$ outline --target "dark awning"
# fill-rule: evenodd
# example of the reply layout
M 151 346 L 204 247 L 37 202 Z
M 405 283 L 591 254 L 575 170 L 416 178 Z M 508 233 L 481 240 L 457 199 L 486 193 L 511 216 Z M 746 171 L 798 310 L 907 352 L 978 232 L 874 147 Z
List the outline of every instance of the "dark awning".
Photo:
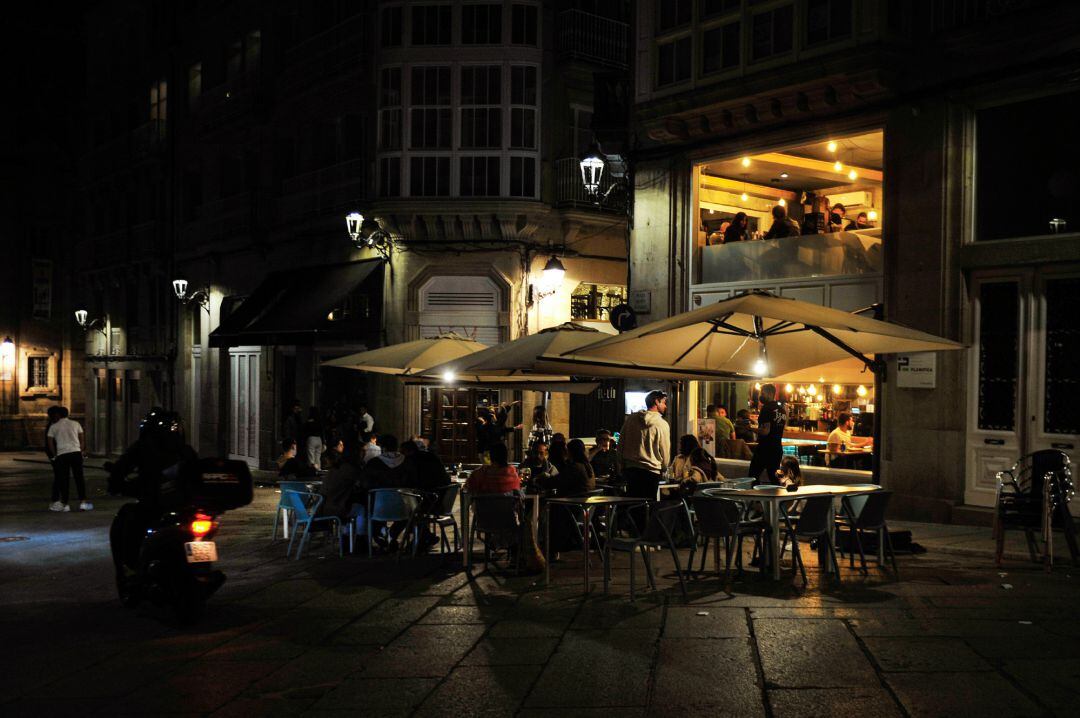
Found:
M 210 334 L 210 347 L 224 347 L 246 345 L 264 346 L 308 344 L 326 341 L 362 341 L 376 337 L 380 329 L 382 289 L 382 260 L 367 260 L 347 263 L 304 267 L 270 273 L 233 313 L 224 318 L 217 329 Z

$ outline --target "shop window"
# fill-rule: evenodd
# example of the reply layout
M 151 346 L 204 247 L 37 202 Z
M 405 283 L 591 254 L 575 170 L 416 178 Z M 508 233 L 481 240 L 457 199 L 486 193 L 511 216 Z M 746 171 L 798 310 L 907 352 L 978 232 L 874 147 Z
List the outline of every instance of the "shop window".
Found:
M 448 157 L 430 157 L 411 157 L 410 162 L 410 195 L 416 197 L 432 197 L 449 196 L 449 187 L 450 165 Z
M 1080 231 L 1080 136 L 1075 131 L 1075 119 L 1080 112 L 1080 91 L 980 110 L 976 115 L 976 241 L 1035 236 Z
M 978 350 L 978 428 L 982 430 L 1013 431 L 1015 427 L 1015 414 L 1019 358 L 1019 288 L 1015 282 L 994 282 L 980 285 L 980 340 Z
M 1045 342 L 1045 404 L 1042 430 L 1047 434 L 1080 434 L 1080 418 L 1075 409 L 1080 401 L 1080 369 L 1075 358 L 1080 355 L 1080 316 L 1074 309 L 1076 297 L 1080 295 L 1080 278 L 1049 279 L 1046 283 L 1046 304 L 1047 312 Z
M 398 6 L 396 7 L 389 7 L 381 9 L 380 39 L 380 43 L 383 48 L 398 47 L 402 45 L 402 7 Z
M 512 44 L 535 46 L 537 45 L 538 8 L 530 5 L 513 4 L 512 9 L 512 31 L 511 40 Z
M 536 159 L 532 157 L 511 157 L 510 164 L 510 196 L 516 197 L 535 198 L 536 194 Z
M 657 28 L 660 33 L 678 27 L 689 24 L 692 18 L 693 0 L 665 0 L 656 4 L 658 8 Z
M 573 291 L 571 298 L 571 320 L 608 320 L 610 310 L 626 301 L 626 288 L 621 286 L 580 283 Z
M 706 30 L 702 34 L 702 74 L 708 74 L 735 67 L 740 64 L 740 22 L 736 22 Z
M 792 49 L 793 39 L 793 21 L 794 17 L 793 4 L 753 15 L 752 24 L 752 36 L 751 40 L 752 60 L 758 60 L 788 52 Z
M 465 5 L 462 9 L 462 34 L 461 43 L 466 44 L 501 44 L 502 10 L 501 5 L 485 4 L 483 5 Z
M 678 83 L 690 79 L 691 73 L 691 36 L 687 36 L 657 46 L 658 57 L 657 72 L 657 86 L 661 87 Z
M 818 44 L 849 37 L 852 31 L 852 0 L 809 0 L 806 9 L 806 41 L 808 46 Z
M 460 173 L 459 194 L 464 197 L 481 196 L 498 196 L 500 192 L 500 159 L 497 155 L 486 157 L 461 157 L 460 162 Z
M 413 45 L 445 45 L 451 42 L 451 7 L 447 5 L 424 5 L 411 7 L 412 23 L 411 41 Z

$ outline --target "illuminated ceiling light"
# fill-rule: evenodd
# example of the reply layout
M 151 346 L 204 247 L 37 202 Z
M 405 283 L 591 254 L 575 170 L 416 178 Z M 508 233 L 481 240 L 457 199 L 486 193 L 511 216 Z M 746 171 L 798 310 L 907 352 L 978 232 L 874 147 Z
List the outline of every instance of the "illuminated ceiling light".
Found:
M 858 173 L 853 169 L 848 172 L 848 178 L 853 181 L 857 179 L 858 177 Z
M 874 210 L 869 210 L 868 215 L 869 222 L 870 221 L 876 221 L 878 218 L 878 213 Z
M 827 148 L 830 153 L 832 153 L 836 152 L 837 148 L 837 143 L 834 141 L 829 141 L 827 145 Z
M 842 393 L 842 389 L 841 385 L 837 384 L 832 385 L 832 390 L 834 394 L 838 394 Z
M 744 168 L 749 167 L 751 163 L 751 159 L 748 157 L 743 157 L 741 160 L 741 164 Z
M 789 173 L 785 172 L 783 172 L 780 174 L 780 178 L 785 179 L 786 179 L 789 177 Z
M 824 384 L 825 380 L 823 377 L 819 377 L 819 378 L 818 382 Z
M 713 209 L 709 209 L 709 213 L 710 215 L 715 214 L 715 210 Z
M 833 167 L 835 171 L 840 172 L 843 170 L 843 166 L 841 162 L 838 160 L 834 163 Z
M 748 201 L 749 197 L 749 195 L 745 192 L 744 192 L 740 195 L 740 199 L 744 202 Z
M 794 388 L 792 384 L 789 383 L 785 385 L 785 391 L 787 394 L 791 394 L 794 390 Z
M 455 372 L 451 371 L 445 371 L 442 375 L 442 379 L 445 383 L 449 384 L 454 382 L 456 378 Z
M 807 389 L 807 393 L 813 396 L 817 394 L 817 389 L 815 385 L 811 383 Z
M 763 377 L 767 375 L 768 371 L 767 362 L 762 358 L 760 358 L 755 361 L 753 368 L 753 373 L 758 376 Z
M 860 397 L 864 397 L 868 394 L 866 387 L 862 385 L 859 385 L 856 390 L 857 395 Z
M 784 198 L 780 198 L 778 202 L 779 206 L 783 207 L 786 206 L 786 201 Z

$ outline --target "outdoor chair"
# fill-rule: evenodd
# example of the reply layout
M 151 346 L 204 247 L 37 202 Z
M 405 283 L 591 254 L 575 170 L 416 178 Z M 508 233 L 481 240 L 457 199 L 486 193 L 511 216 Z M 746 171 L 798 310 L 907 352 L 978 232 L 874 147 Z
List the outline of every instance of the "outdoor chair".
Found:
M 286 499 L 293 517 L 292 522 L 292 534 L 287 549 L 286 558 L 292 551 L 293 545 L 299 532 L 303 528 L 303 534 L 297 547 L 295 559 L 299 560 L 305 546 L 309 543 L 312 530 L 317 526 L 324 525 L 330 530 L 330 534 L 337 540 L 339 557 L 343 554 L 340 538 L 341 522 L 337 516 L 318 516 L 318 512 L 323 502 L 323 496 L 305 491 L 285 490 L 281 493 Z
M 672 499 L 650 504 L 648 518 L 644 531 L 636 538 L 613 538 L 605 544 L 605 576 L 610 581 L 611 551 L 625 552 L 630 554 L 630 601 L 636 600 L 636 586 L 633 554 L 639 551 L 646 569 L 646 574 L 650 587 L 655 590 L 656 586 L 652 570 L 649 549 L 668 549 L 672 556 L 684 600 L 688 600 L 684 579 L 675 538 L 680 523 L 685 522 L 690 526 L 692 547 L 696 542 L 686 503 L 680 499 Z
M 754 536 L 758 541 L 767 527 L 763 521 L 743 521 L 744 507 L 740 502 L 716 496 L 696 495 L 691 498 L 690 503 L 696 518 L 695 534 L 704 539 L 702 548 L 701 563 L 697 573 L 703 572 L 708 552 L 710 540 L 714 541 L 714 564 L 719 577 L 719 552 L 722 539 L 725 552 L 725 567 L 724 582 L 728 582 L 732 560 L 734 555 L 738 570 L 742 571 L 742 540 L 744 536 Z M 688 572 L 692 571 L 696 545 L 691 551 L 688 563 Z
M 784 516 L 785 526 L 784 545 L 790 539 L 793 553 L 793 563 L 801 574 L 804 587 L 809 583 L 799 547 L 799 538 L 816 539 L 819 547 L 824 543 L 832 567 L 839 581 L 839 568 L 834 547 L 829 539 L 830 527 L 829 523 L 833 500 L 833 496 L 813 496 L 804 499 L 801 512 L 797 520 L 793 523 L 790 517 Z M 781 557 L 784 550 L 782 546 Z
M 301 481 L 282 481 L 277 484 L 281 493 L 275 514 L 272 535 L 272 541 L 276 541 L 278 525 L 280 520 L 282 527 L 283 538 L 289 538 L 289 523 L 291 519 L 291 508 L 287 498 L 285 492 L 290 490 L 304 492 L 308 492 L 308 487 L 306 483 Z
M 853 537 L 860 557 L 861 569 L 864 574 L 868 573 L 861 535 L 864 531 L 876 533 L 879 550 L 884 551 L 891 560 L 894 572 L 898 578 L 898 569 L 885 518 L 888 505 L 892 495 L 892 491 L 880 491 L 874 493 L 856 497 L 845 498 L 844 503 L 850 507 L 851 499 L 865 499 L 857 513 L 849 509 L 850 515 L 842 514 L 837 516 L 837 528 L 846 528 Z M 854 553 L 849 546 L 850 567 L 854 569 Z
M 457 522 L 452 513 L 460 491 L 460 485 L 455 483 L 436 488 L 437 498 L 430 510 L 422 519 L 433 528 L 437 527 L 440 533 L 440 553 L 446 553 L 451 551 L 451 546 L 447 534 L 448 527 L 453 529 L 453 540 L 452 551 L 456 553 L 459 549 L 459 530 Z
M 1053 528 L 1062 528 L 1074 565 L 1080 558 L 1075 526 L 1067 505 L 1073 492 L 1070 457 L 1063 451 L 1051 449 L 1038 451 L 1020 458 L 1013 467 L 997 474 L 998 483 L 994 521 L 994 534 L 996 542 L 996 561 L 999 567 L 1002 562 L 1006 529 L 1012 528 L 1024 531 L 1032 562 L 1039 561 L 1034 531 L 1041 530 L 1043 539 L 1042 560 L 1048 571 L 1053 565 Z
M 520 497 L 503 494 L 483 494 L 472 496 L 470 500 L 472 514 L 471 518 L 470 535 L 464 539 L 472 543 L 478 536 L 484 544 L 484 565 L 486 571 L 492 561 L 492 550 L 504 546 L 514 554 L 516 572 L 520 573 L 522 557 L 523 504 Z
M 415 517 L 422 498 L 420 494 L 402 489 L 394 488 L 382 488 L 368 490 L 367 521 L 367 536 L 369 557 L 373 556 L 374 532 L 373 522 L 406 522 L 405 530 L 401 532 L 402 541 L 408 541 L 411 532 L 413 536 L 413 555 L 415 556 L 419 542 L 417 534 L 418 526 Z M 399 560 L 401 551 L 399 550 L 396 556 Z

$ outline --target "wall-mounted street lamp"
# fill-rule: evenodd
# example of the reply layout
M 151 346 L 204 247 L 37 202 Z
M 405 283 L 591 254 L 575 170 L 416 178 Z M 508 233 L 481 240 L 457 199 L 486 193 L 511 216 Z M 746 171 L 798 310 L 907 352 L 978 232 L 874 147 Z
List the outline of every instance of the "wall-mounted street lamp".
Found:
M 531 285 L 530 290 L 529 304 L 553 295 L 558 292 L 562 285 L 566 271 L 564 266 L 557 256 L 552 255 L 546 263 L 541 274 L 541 279 L 538 285 Z
M 599 144 L 595 142 L 586 156 L 579 161 L 583 184 L 586 194 L 593 199 L 597 205 L 603 205 L 616 187 L 628 189 L 629 162 L 621 155 L 606 155 L 601 152 Z M 605 169 L 609 174 L 611 183 L 606 190 L 600 192 Z
M 209 314 L 210 312 L 210 294 L 208 286 L 188 294 L 189 283 L 187 279 L 179 278 L 172 280 L 172 285 L 176 298 L 185 305 L 196 304 L 201 307 Z
M 75 318 L 77 323 L 84 332 L 94 330 L 106 335 L 105 327 L 106 323 L 104 319 L 100 318 L 96 318 L 90 319 L 87 310 L 83 309 L 79 309 L 74 312 Z
M 14 377 L 14 370 L 15 346 L 14 342 L 10 336 L 6 336 L 0 344 L 0 381 L 12 381 Z
M 389 262 L 393 247 L 392 237 L 381 228 L 375 219 L 365 219 L 363 215 L 357 212 L 351 212 L 346 217 L 347 230 L 353 245 L 358 249 L 373 249 L 384 259 Z

